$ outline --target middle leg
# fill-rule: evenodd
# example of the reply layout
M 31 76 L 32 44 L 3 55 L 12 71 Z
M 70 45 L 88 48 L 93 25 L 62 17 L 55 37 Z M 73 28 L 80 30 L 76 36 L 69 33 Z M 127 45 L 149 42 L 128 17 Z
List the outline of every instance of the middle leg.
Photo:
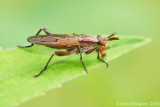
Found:
M 82 58 L 82 54 L 80 49 L 80 45 L 78 48 L 80 55 L 80 59 L 86 72 L 87 74 L 88 72 L 84 63 Z

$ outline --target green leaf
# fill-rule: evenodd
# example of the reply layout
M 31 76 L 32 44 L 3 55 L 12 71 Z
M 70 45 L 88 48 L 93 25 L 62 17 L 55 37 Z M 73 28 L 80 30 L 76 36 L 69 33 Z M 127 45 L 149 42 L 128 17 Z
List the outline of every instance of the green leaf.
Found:
M 56 49 L 52 49 L 47 47 L 35 45 L 34 47 L 22 49 L 22 48 L 9 49 L 1 51 L 1 48 L 0 51 L 0 97 L 1 101 L 0 102 L 0 106 L 3 107 L 13 106 L 30 99 L 43 94 L 48 90 L 50 90 L 57 87 L 60 87 L 62 83 L 77 77 L 81 75 L 85 75 L 86 74 L 82 65 L 80 61 L 80 59 L 79 55 L 73 54 L 69 56 L 60 57 L 56 56 L 54 56 L 50 64 L 49 63 L 49 68 L 40 76 L 38 78 L 34 78 L 33 76 L 40 72 L 43 68 L 50 57 L 52 53 L 56 51 Z M 104 60 L 110 61 L 133 49 L 145 44 L 149 42 L 150 40 L 151 39 L 140 37 L 131 37 L 119 36 L 121 40 L 117 41 L 107 42 L 107 46 L 111 46 L 111 48 L 107 50 L 107 56 Z M 101 62 L 96 59 L 98 53 L 94 52 L 91 54 L 87 55 L 83 54 L 83 55 L 84 62 L 90 73 L 94 67 L 97 67 L 102 64 L 103 64 L 105 68 L 105 64 Z

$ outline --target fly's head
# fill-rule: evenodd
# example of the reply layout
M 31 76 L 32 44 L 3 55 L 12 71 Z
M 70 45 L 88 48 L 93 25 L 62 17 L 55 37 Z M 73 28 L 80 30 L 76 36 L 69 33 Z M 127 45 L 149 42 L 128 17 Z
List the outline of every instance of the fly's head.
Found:
M 101 36 L 103 35 L 98 35 L 97 37 L 98 41 L 98 45 L 103 46 L 107 47 L 106 46 L 106 42 L 109 41 L 116 40 L 120 40 L 116 37 L 112 37 L 117 33 L 113 33 L 113 34 L 107 37 Z

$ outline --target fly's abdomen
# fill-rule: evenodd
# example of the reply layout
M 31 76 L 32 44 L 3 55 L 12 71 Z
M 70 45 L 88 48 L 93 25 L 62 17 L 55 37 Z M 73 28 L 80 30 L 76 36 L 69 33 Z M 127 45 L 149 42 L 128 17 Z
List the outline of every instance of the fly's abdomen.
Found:
M 63 49 L 70 47 L 75 47 L 79 45 L 79 43 L 77 39 L 75 37 L 71 36 L 53 35 L 39 35 L 37 36 L 32 36 L 28 38 L 28 41 L 34 44 L 44 45 L 50 47 L 54 48 Z

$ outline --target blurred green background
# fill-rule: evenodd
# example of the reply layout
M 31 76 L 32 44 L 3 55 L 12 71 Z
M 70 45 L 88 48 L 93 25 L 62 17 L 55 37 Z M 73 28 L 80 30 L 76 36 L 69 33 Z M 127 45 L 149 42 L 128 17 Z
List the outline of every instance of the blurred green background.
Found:
M 52 90 L 48 92 L 44 95 L 23 103 L 17 107 L 89 107 L 116 107 L 118 103 L 127 103 L 131 102 L 144 103 L 160 103 L 160 70 L 159 66 L 160 44 L 160 0 L 43 0 L 0 0 L 0 46 L 4 48 L 12 48 L 18 45 L 24 45 L 29 43 L 26 40 L 28 36 L 35 35 L 39 29 L 45 27 L 53 33 L 61 33 L 65 34 L 76 33 L 91 34 L 95 35 L 100 34 L 109 34 L 116 32 L 120 35 L 139 35 L 152 38 L 152 42 L 149 44 L 139 48 L 109 63 L 110 65 L 106 71 L 105 65 L 100 66 L 92 71 L 90 71 L 88 75 L 79 77 L 64 84 L 63 87 Z

